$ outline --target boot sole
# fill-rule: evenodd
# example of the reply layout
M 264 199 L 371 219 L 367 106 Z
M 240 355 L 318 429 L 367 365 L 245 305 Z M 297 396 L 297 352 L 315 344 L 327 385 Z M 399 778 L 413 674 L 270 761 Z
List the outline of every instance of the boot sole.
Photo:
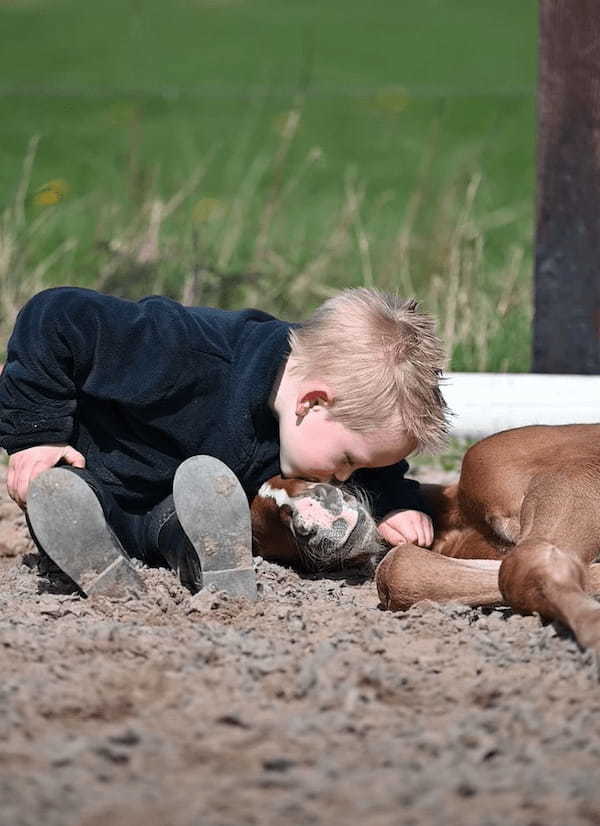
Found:
M 202 571 L 202 587 L 214 586 L 235 596 L 244 596 L 252 601 L 257 597 L 256 578 L 252 562 L 252 542 L 250 514 L 247 498 L 236 476 L 224 463 L 210 456 L 193 456 L 181 464 L 176 471 L 173 484 L 173 496 L 179 522 L 198 555 Z
M 36 539 L 44 550 L 63 572 L 69 576 L 86 595 L 99 594 L 117 595 L 132 590 L 142 593 L 145 589 L 142 580 L 124 553 L 118 540 L 107 525 L 101 505 L 93 492 L 83 479 L 64 468 L 52 468 L 37 476 L 30 485 L 27 500 L 27 514 Z

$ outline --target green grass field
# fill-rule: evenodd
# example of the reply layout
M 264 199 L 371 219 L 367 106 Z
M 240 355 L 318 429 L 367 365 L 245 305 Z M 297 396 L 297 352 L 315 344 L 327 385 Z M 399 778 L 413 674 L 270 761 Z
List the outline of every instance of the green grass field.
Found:
M 4 215 L 0 240 L 0 311 L 4 335 L 21 300 L 44 284 L 79 283 L 134 296 L 157 290 L 188 300 L 234 307 L 253 304 L 296 319 L 337 288 L 366 283 L 416 294 L 439 318 L 456 369 L 526 370 L 529 366 L 530 286 L 533 182 L 536 8 L 517 0 L 405 0 L 401 2 L 233 0 L 106 0 L 101 4 L 56 0 L 0 0 L 0 203 Z

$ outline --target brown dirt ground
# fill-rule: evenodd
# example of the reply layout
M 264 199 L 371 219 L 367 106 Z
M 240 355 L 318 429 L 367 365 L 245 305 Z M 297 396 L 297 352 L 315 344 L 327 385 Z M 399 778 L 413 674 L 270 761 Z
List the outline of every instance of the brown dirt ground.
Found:
M 2 495 L 0 515 L 0 824 L 10 826 L 221 826 L 321 824 L 451 824 L 493 826 L 600 824 L 600 695 L 597 662 L 563 630 L 500 609 L 487 613 L 462 606 L 422 603 L 398 615 L 379 611 L 374 583 L 345 577 L 308 578 L 257 559 L 261 597 L 255 605 L 204 592 L 192 598 L 167 571 L 143 570 L 149 592 L 141 599 L 78 598 L 51 576 L 40 575 L 20 512 Z

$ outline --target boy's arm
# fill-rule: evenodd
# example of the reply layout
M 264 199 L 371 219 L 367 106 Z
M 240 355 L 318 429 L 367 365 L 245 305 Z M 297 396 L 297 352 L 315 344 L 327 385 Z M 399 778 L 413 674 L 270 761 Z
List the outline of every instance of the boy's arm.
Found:
M 145 405 L 162 399 L 185 368 L 189 357 L 186 321 L 179 305 L 161 299 L 142 302 L 127 301 L 80 288 L 69 287 L 46 290 L 33 297 L 20 312 L 7 348 L 7 359 L 0 381 L 0 444 L 10 453 L 39 445 L 72 444 L 75 437 L 78 400 L 83 394 L 120 403 Z
M 70 337 L 70 325 L 64 315 L 66 291 L 56 290 L 43 292 L 26 304 L 19 314 L 7 348 L 7 359 L 0 381 L 0 443 L 10 454 L 7 478 L 7 489 L 10 497 L 24 509 L 30 482 L 40 473 L 62 461 L 78 467 L 85 467 L 85 458 L 69 442 L 72 436 L 77 394 L 74 375 L 72 350 L 78 345 Z M 80 359 L 84 354 L 84 346 L 79 353 Z
M 73 360 L 69 338 L 69 325 L 60 323 L 62 314 L 57 301 L 59 291 L 42 293 L 32 298 L 20 311 L 7 347 L 7 356 L 0 382 L 0 443 L 10 454 L 37 445 L 68 443 L 71 439 L 77 394 L 73 376 Z

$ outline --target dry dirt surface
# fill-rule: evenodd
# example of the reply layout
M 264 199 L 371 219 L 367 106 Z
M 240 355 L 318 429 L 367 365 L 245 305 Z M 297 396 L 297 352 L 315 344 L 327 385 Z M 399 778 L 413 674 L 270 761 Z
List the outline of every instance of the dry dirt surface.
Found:
M 166 570 L 142 570 L 149 589 L 142 599 L 79 598 L 54 576 L 40 572 L 19 511 L 3 497 L 0 510 L 0 823 L 5 826 L 226 826 L 315 824 L 531 826 L 600 824 L 600 690 L 595 656 L 581 651 L 566 631 L 501 609 L 486 613 L 461 606 L 421 603 L 402 615 L 381 612 L 372 581 L 345 576 L 310 579 L 257 559 L 261 597 L 254 605 L 209 592 L 191 597 Z

